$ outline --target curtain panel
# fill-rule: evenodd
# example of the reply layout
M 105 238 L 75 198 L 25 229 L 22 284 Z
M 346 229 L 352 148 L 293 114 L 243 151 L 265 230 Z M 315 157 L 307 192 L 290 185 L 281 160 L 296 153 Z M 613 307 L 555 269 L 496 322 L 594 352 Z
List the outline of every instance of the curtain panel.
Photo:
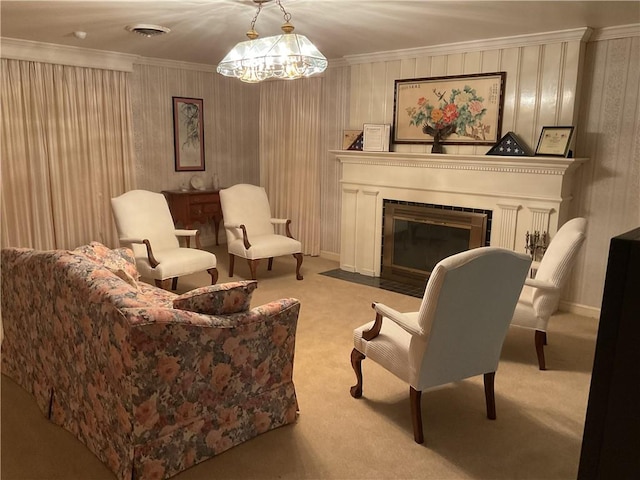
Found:
M 110 199 L 134 187 L 133 167 L 134 163 L 129 73 L 17 60 L 1 59 L 2 79 L 0 90 L 1 171 L 2 175 L 1 203 L 2 245 L 43 249 L 69 249 L 96 240 L 110 246 L 118 246 L 118 239 L 111 213 Z
M 324 156 L 323 149 L 323 124 L 321 120 L 322 78 L 312 78 L 293 81 L 275 81 L 262 83 L 260 93 L 260 180 L 268 195 L 273 215 L 279 218 L 290 218 L 292 222 L 292 235 L 302 243 L 303 255 L 320 255 L 320 210 L 321 160 Z

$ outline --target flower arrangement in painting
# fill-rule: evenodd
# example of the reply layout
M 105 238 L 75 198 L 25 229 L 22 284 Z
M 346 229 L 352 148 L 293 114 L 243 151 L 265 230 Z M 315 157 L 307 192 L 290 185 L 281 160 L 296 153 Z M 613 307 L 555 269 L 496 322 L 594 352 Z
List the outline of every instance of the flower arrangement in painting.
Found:
M 489 132 L 490 126 L 482 124 L 482 119 L 487 110 L 483 103 L 484 99 L 478 96 L 475 89 L 466 85 L 461 89 L 452 89 L 447 100 L 446 96 L 447 92 L 440 92 L 433 88 L 433 92 L 437 98 L 437 104 L 433 105 L 424 97 L 420 97 L 417 102 L 417 106 L 408 107 L 406 111 L 410 118 L 410 125 L 421 126 L 424 133 L 434 137 L 434 143 L 454 133 L 458 135 L 486 141 L 486 136 Z

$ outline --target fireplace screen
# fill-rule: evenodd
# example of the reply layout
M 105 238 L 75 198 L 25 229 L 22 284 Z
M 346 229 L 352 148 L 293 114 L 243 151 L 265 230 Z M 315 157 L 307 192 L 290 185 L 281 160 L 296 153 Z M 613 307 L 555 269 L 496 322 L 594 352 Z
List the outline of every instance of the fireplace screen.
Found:
M 419 205 L 402 205 L 389 203 L 385 205 L 382 276 L 389 279 L 414 283 L 423 283 L 440 260 L 457 253 L 484 245 L 487 227 L 487 214 L 447 210 Z

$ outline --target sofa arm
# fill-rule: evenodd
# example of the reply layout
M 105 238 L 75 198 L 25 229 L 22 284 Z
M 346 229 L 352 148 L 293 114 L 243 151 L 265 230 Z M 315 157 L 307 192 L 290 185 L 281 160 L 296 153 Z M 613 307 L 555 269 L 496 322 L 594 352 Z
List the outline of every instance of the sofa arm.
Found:
M 283 411 L 295 412 L 296 403 L 292 380 L 295 339 L 300 303 L 297 299 L 287 298 L 256 307 L 248 311 L 222 316 L 211 316 L 188 311 L 160 308 L 131 308 L 122 310 L 131 326 L 129 331 L 132 371 L 132 399 L 135 420 L 134 435 L 138 443 L 163 436 L 163 426 L 181 424 L 198 419 L 212 417 L 222 406 L 245 405 L 252 402 L 257 409 L 277 392 L 291 392 L 280 399 Z

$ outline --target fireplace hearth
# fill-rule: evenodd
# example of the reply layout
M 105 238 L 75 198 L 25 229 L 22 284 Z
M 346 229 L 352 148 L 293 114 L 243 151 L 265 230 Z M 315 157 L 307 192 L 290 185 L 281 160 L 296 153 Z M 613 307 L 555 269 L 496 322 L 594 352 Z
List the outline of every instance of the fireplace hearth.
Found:
M 473 248 L 489 245 L 490 227 L 492 212 L 488 210 L 383 199 L 383 229 L 381 278 L 415 284 L 423 284 L 439 261 L 451 255 Z

